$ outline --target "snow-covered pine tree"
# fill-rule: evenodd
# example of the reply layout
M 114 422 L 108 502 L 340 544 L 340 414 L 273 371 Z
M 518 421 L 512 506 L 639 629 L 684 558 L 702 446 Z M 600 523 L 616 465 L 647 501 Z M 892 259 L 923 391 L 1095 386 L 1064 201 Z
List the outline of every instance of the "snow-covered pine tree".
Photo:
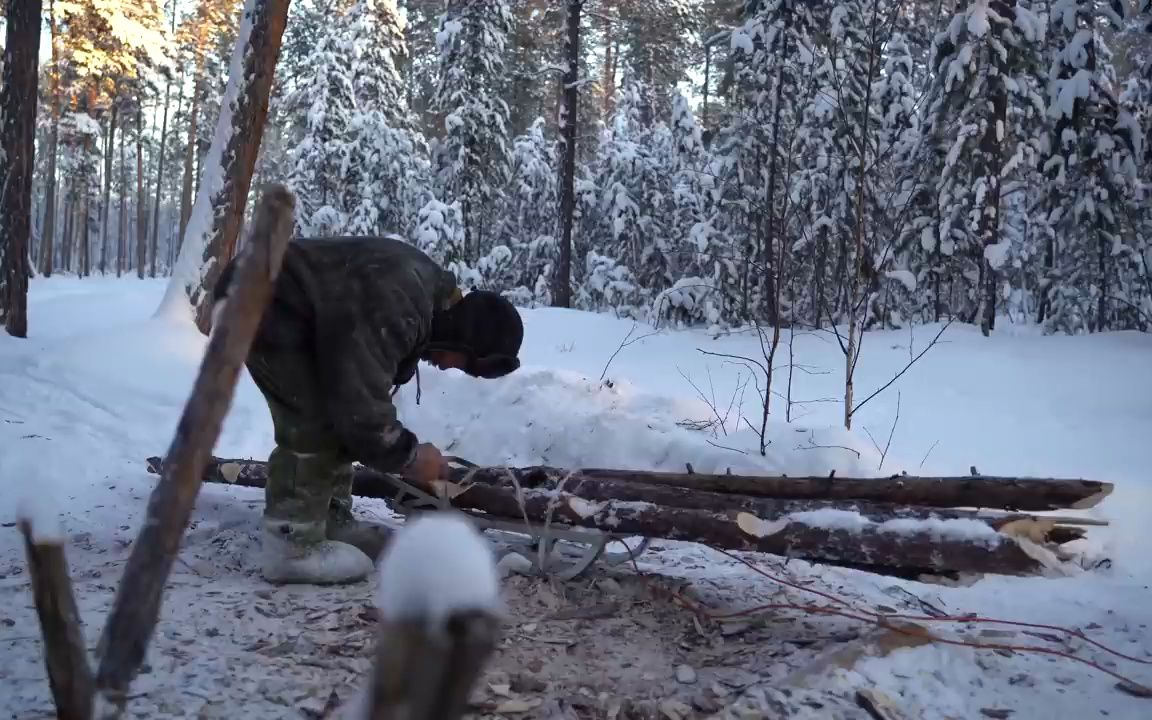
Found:
M 463 287 L 475 283 L 478 279 L 474 272 L 465 260 L 463 219 L 459 202 L 445 203 L 433 197 L 419 210 L 417 226 L 412 237 L 415 246 L 455 274 L 458 283 Z
M 668 222 L 669 212 L 671 136 L 664 122 L 647 127 L 643 121 L 643 109 L 650 100 L 647 88 L 641 82 L 628 82 L 619 94 L 612 129 L 603 132 L 594 167 L 595 183 L 599 190 L 598 215 L 601 221 L 592 244 L 598 254 L 627 269 L 634 277 L 645 302 L 672 284 Z
M 881 73 L 881 47 L 891 35 L 892 5 L 886 0 L 847 0 L 834 4 L 830 13 L 826 48 L 822 48 L 812 77 L 818 88 L 805 109 L 795 148 L 801 160 L 792 194 L 804 205 L 803 212 L 793 212 L 788 234 L 799 239 L 793 246 L 794 278 L 799 288 L 811 288 L 795 299 L 795 313 L 818 324 L 826 320 L 837 323 L 859 316 L 864 299 L 879 289 L 873 268 L 890 262 L 894 228 L 873 221 L 877 197 L 878 139 L 883 127 L 876 122 L 873 92 Z
M 656 295 L 651 308 L 652 317 L 657 322 L 666 319 L 679 323 L 717 325 L 723 322 L 726 315 L 725 298 L 718 285 L 718 278 L 723 274 L 734 274 L 736 266 L 724 243 L 724 236 L 714 231 L 711 222 L 711 199 L 715 184 L 708 165 L 709 157 L 703 143 L 701 130 L 684 94 L 677 93 L 673 96 L 671 121 L 672 167 L 668 233 L 671 286 Z
M 786 252 L 793 242 L 784 235 L 789 188 L 795 168 L 791 152 L 800 113 L 812 93 L 811 70 L 814 59 L 813 31 L 820 25 L 814 12 L 823 8 L 795 0 L 745 0 L 743 23 L 731 32 L 729 61 L 732 105 L 717 131 L 713 146 L 720 193 L 715 226 L 732 236 L 732 254 L 740 259 L 737 277 L 724 277 L 719 281 L 731 298 L 728 303 L 739 321 L 762 320 L 774 325 L 783 318 L 777 303 L 777 286 Z
M 344 19 L 350 52 L 353 106 L 349 116 L 347 132 L 347 171 L 344 177 L 348 206 L 347 233 L 362 235 L 396 233 L 407 236 L 415 227 L 419 210 L 430 198 L 430 170 L 425 139 L 413 126 L 406 99 L 407 89 L 399 68 L 407 64 L 404 27 L 394 0 L 355 0 Z
M 1145 322 L 1129 298 L 1118 295 L 1130 285 L 1129 278 L 1147 277 L 1146 253 L 1127 242 L 1121 224 L 1136 190 L 1139 129 L 1134 119 L 1118 101 L 1110 50 L 1100 31 L 1104 22 L 1121 28 L 1123 19 L 1113 8 L 1087 0 L 1055 0 L 1049 25 L 1057 50 L 1052 67 L 1049 91 L 1049 112 L 1054 120 L 1045 167 L 1051 182 L 1047 221 L 1053 232 L 1047 256 L 1049 267 L 1041 319 L 1049 330 L 1077 333 L 1143 326 Z
M 432 109 L 443 117 L 445 135 L 433 145 L 433 163 L 441 198 L 459 203 L 463 221 L 465 258 L 474 260 L 486 253 L 493 240 L 486 231 L 493 223 L 499 194 L 506 183 L 510 150 L 508 132 L 509 107 L 499 95 L 499 86 L 505 72 L 504 58 L 506 39 L 511 27 L 511 14 L 506 0 L 449 0 L 436 35 L 440 55 L 440 77 L 432 102 Z
M 322 26 L 294 93 L 285 100 L 285 107 L 303 118 L 303 136 L 292 152 L 292 169 L 288 177 L 288 186 L 297 197 L 296 230 L 299 235 L 329 235 L 343 232 L 349 218 L 348 190 L 345 181 L 350 150 L 349 139 L 352 116 L 355 109 L 353 69 L 353 49 L 343 23 L 333 22 Z
M 516 273 L 508 289 L 516 289 L 516 300 L 522 304 L 548 305 L 552 302 L 548 283 L 558 252 L 555 235 L 558 173 L 555 146 L 545 135 L 545 119 L 537 118 L 525 134 L 515 138 L 511 164 L 511 182 L 505 198 L 501 230 L 503 241 L 511 250 Z
M 915 150 L 920 138 L 919 116 L 917 106 L 918 92 L 913 83 L 915 65 L 905 36 L 897 31 L 888 39 L 883 52 L 883 70 L 873 89 L 872 118 L 876 140 L 876 166 L 873 174 L 877 187 L 876 214 L 872 220 L 891 233 L 885 240 L 893 245 L 876 270 L 884 276 L 877 308 L 872 317 L 888 326 L 899 327 L 916 312 L 919 301 L 916 252 L 907 250 L 918 242 L 921 229 L 914 224 L 911 202 L 916 185 L 914 159 Z
M 979 319 L 985 334 L 991 331 L 1001 288 L 1000 272 L 1011 251 L 1011 236 L 1003 233 L 1003 182 L 1023 164 L 1027 153 L 1026 130 L 1017 122 L 1027 114 L 1010 112 L 1010 108 L 1037 104 L 1027 73 L 1042 38 L 1043 26 L 1024 4 L 1015 0 L 976 0 L 954 15 L 946 30 L 936 37 L 933 57 L 934 81 L 930 88 L 925 133 L 930 137 L 920 161 L 927 170 L 937 211 L 933 230 L 921 234 L 922 248 L 934 264 L 932 282 L 937 306 L 972 323 Z M 944 153 L 938 175 L 932 165 Z M 960 286 L 943 289 L 944 280 Z

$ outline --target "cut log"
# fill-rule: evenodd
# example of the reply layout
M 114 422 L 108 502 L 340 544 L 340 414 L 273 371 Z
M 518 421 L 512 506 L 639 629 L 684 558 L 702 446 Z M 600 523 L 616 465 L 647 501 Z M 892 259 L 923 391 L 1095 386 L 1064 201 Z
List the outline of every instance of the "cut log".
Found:
M 44 647 L 45 663 L 57 714 L 61 720 L 88 720 L 92 717 L 94 702 L 94 683 L 92 670 L 89 664 L 86 644 L 68 570 L 63 543 L 36 537 L 35 528 L 26 520 L 22 520 L 19 527 L 23 535 L 34 601 L 40 624 Z
M 1040 541 L 1059 544 L 1082 538 L 1085 532 L 1069 524 L 1107 524 L 1102 521 L 1076 518 L 1042 518 L 1030 514 L 912 506 L 852 501 L 781 499 L 706 491 L 679 486 L 615 480 L 541 467 L 515 468 L 478 468 L 471 471 L 456 470 L 456 481 L 478 482 L 490 485 L 510 487 L 509 473 L 514 473 L 520 487 L 541 490 L 562 490 L 591 501 L 615 500 L 648 502 L 667 507 L 717 512 L 744 511 L 770 521 L 793 513 L 835 510 L 857 512 L 865 519 L 878 523 L 899 519 L 925 520 L 932 519 L 952 520 L 959 519 L 980 521 L 997 530 L 1020 522 L 1045 523 Z M 205 468 L 204 482 L 263 488 L 267 479 L 267 464 L 254 460 L 213 458 Z M 392 500 L 397 490 L 384 476 L 361 466 L 354 474 L 353 495 Z M 147 459 L 149 472 L 160 473 L 160 457 L 151 457 Z
M 217 324 L 213 329 L 199 372 L 178 424 L 161 477 L 149 499 L 147 514 L 132 549 L 98 648 L 99 664 L 96 688 L 116 711 L 124 710 L 128 687 L 144 660 L 146 650 L 159 617 L 163 592 L 204 477 L 204 470 L 231 403 L 235 385 L 271 294 L 293 226 L 295 199 L 285 187 L 273 185 L 265 192 L 256 210 L 251 235 Z
M 614 483 L 572 475 L 561 489 L 559 471 L 537 468 L 513 470 L 521 488 L 514 487 L 508 470 L 479 468 L 457 478 L 465 488 L 451 497 L 452 506 L 500 518 L 541 524 L 548 522 L 598 529 L 613 534 L 695 542 L 730 550 L 751 550 L 835 565 L 863 568 L 899 568 L 922 573 L 949 574 L 970 572 L 1016 575 L 1041 572 L 1044 564 L 1019 545 L 1020 527 L 1032 518 L 1016 518 L 1016 532 L 999 534 L 989 521 L 985 532 L 975 523 L 953 533 L 942 531 L 940 526 L 919 526 L 913 510 L 903 517 L 890 512 L 879 520 L 900 520 L 895 526 L 885 526 L 854 515 L 837 516 L 818 513 L 789 518 L 789 512 L 812 511 L 812 504 L 777 505 L 795 510 L 760 514 L 742 509 L 741 502 L 754 503 L 747 507 L 772 510 L 772 500 L 724 496 L 736 502 L 722 508 L 707 494 L 694 506 L 696 491 L 655 485 L 656 494 L 646 496 L 644 483 Z M 266 464 L 255 461 L 220 461 L 209 464 L 206 480 L 262 488 L 266 479 Z M 360 496 L 390 498 L 397 492 L 387 477 L 362 466 L 354 474 L 353 493 Z M 606 496 L 615 492 L 630 493 L 631 500 Z M 672 506 L 643 497 L 676 501 L 682 506 Z M 160 458 L 148 459 L 153 471 L 160 469 Z M 817 510 L 842 509 L 829 505 L 820 505 Z M 1053 528 L 1051 520 L 1045 518 L 1047 531 Z
M 874 478 L 711 475 L 603 469 L 580 469 L 580 474 L 587 477 L 687 487 L 695 489 L 781 499 L 812 499 L 869 501 L 933 507 L 974 508 L 994 508 L 1025 511 L 1045 511 L 1061 509 L 1084 509 L 1096 506 L 1113 491 L 1113 483 L 1079 479 L 1058 479 L 988 476 L 935 477 L 897 476 Z
M 632 483 L 780 500 L 812 500 L 835 501 L 840 508 L 844 502 L 871 503 L 895 506 L 919 506 L 929 508 L 991 508 L 1015 511 L 1048 511 L 1064 509 L 1084 509 L 1096 506 L 1114 490 L 1114 484 L 1105 482 L 1073 479 L 1049 479 L 983 476 L 961 477 L 927 477 L 898 476 L 883 478 L 788 477 L 687 474 L 603 469 L 583 469 L 572 473 L 561 469 L 542 467 L 519 470 L 523 473 L 533 471 L 524 481 L 529 485 L 572 474 L 574 479 L 603 481 L 615 483 Z M 478 471 L 480 479 L 487 473 L 504 473 L 505 469 L 482 469 Z M 243 467 L 227 467 L 229 473 L 247 472 Z M 217 482 L 234 482 L 217 471 Z M 226 464 L 236 462 L 242 465 L 250 461 L 216 460 Z

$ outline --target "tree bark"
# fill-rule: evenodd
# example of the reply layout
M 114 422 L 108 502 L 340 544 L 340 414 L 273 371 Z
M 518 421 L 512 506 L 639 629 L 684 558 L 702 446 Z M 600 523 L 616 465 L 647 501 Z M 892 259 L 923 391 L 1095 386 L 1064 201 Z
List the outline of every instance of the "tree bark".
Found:
M 120 170 L 119 187 L 119 202 L 116 269 L 117 277 L 121 277 L 125 269 L 127 246 L 128 219 L 127 210 L 127 201 L 129 193 L 128 173 L 125 155 L 125 139 L 127 134 L 126 127 L 120 132 L 119 149 Z
M 1048 511 L 1066 509 L 1088 509 L 1096 506 L 1113 492 L 1113 483 L 1079 479 L 1056 479 L 997 476 L 925 477 L 903 476 L 859 478 L 717 475 L 593 468 L 576 470 L 568 486 L 593 480 L 617 484 L 633 483 L 752 498 L 765 498 L 777 501 L 824 501 L 886 504 L 890 506 L 920 506 L 924 508 L 992 508 L 1013 511 Z M 262 487 L 266 464 L 255 460 L 212 458 L 207 467 L 206 481 Z M 543 467 L 516 470 L 525 486 L 535 488 L 552 478 L 569 474 L 564 470 Z M 476 476 L 489 484 L 498 480 L 495 476 L 507 470 L 476 470 Z M 149 463 L 156 468 L 159 458 L 149 458 Z M 816 509 L 811 504 L 799 509 Z
M 99 664 L 96 687 L 109 702 L 123 709 L 129 685 L 140 667 L 160 613 L 162 595 L 202 482 L 204 469 L 228 411 L 243 364 L 271 293 L 293 228 L 295 199 L 283 186 L 273 186 L 264 194 L 254 222 L 249 248 L 239 266 L 218 330 L 211 335 L 201 368 L 166 457 L 172 458 L 150 498 L 146 519 L 133 546 L 98 648 Z
M 49 91 L 50 131 L 47 151 L 48 155 L 48 166 L 46 184 L 45 210 L 42 237 L 42 249 L 40 257 L 40 272 L 46 277 L 50 277 L 54 269 L 54 253 L 57 206 L 57 160 L 59 141 L 60 103 L 60 87 L 58 57 L 58 33 L 55 14 L 54 0 L 49 0 L 48 21 L 51 36 L 50 45 L 51 69 L 49 73 Z
M 483 468 L 457 471 L 455 479 L 465 490 L 451 499 L 452 506 L 467 511 L 479 511 L 498 518 L 544 523 L 550 514 L 552 521 L 596 528 L 616 534 L 697 542 L 726 549 L 753 550 L 881 572 L 985 572 L 1018 574 L 1036 571 L 1040 565 L 1009 538 L 1009 533 L 1022 528 L 1038 542 L 1058 544 L 1084 536 L 1080 528 L 1056 525 L 1059 519 L 1020 515 L 994 515 L 972 512 L 830 500 L 768 498 L 696 489 L 655 482 L 636 482 L 636 476 L 649 481 L 649 474 L 616 471 L 568 472 L 552 468 Z M 872 523 L 855 528 L 833 523 L 827 527 L 812 526 L 789 514 L 830 510 L 856 511 L 875 524 L 890 520 L 963 519 L 981 522 L 1004 535 L 950 537 L 927 529 L 888 529 Z M 212 459 L 205 468 L 204 480 L 258 488 L 266 484 L 266 462 Z M 392 498 L 397 490 L 384 475 L 367 468 L 356 469 L 352 493 L 363 497 Z M 741 525 L 741 514 L 756 516 L 752 527 L 772 526 L 775 531 L 760 538 Z M 148 459 L 150 472 L 162 472 L 165 463 L 156 457 Z M 677 476 L 721 483 L 732 476 Z
M 999 242 L 1001 219 L 1001 177 L 1005 161 L 1004 138 L 1000 136 L 1008 129 L 1008 105 L 1007 90 L 1001 81 L 992 83 L 988 103 L 991 112 L 980 142 L 980 153 L 983 166 L 984 197 L 979 226 L 980 245 L 983 251 L 979 260 L 982 273 L 983 287 L 978 290 L 983 299 L 983 310 L 981 320 L 981 332 L 986 338 L 994 330 L 996 310 L 998 272 L 987 256 L 987 250 Z M 993 53 L 993 62 L 1001 75 L 1007 72 L 1007 59 Z M 1016 13 L 1016 0 L 1010 0 L 999 5 L 999 9 L 1014 17 Z M 1002 41 L 1002 32 L 997 29 L 997 40 Z
M 100 211 L 101 221 L 101 246 L 99 262 L 99 270 L 101 274 L 105 274 L 107 270 L 107 262 L 109 247 L 108 229 L 109 223 L 111 180 L 113 165 L 112 161 L 119 110 L 118 96 L 113 98 L 109 123 L 109 131 L 105 141 L 103 189 L 103 194 Z
M 72 268 L 73 246 L 72 237 L 74 226 L 75 201 L 72 189 L 66 189 L 63 216 L 64 222 L 63 233 L 61 241 L 63 272 L 70 272 Z M 66 186 L 75 184 L 74 181 L 70 183 L 66 182 Z
M 249 33 L 238 35 L 233 52 L 233 62 L 243 68 L 241 77 L 230 77 L 213 142 L 204 163 L 204 174 L 177 264 L 186 271 L 193 266 L 202 270 L 194 276 L 174 277 L 174 282 L 184 283 L 184 291 L 196 313 L 197 326 L 207 335 L 211 320 L 211 291 L 224 265 L 233 255 L 267 115 L 270 93 L 288 11 L 289 0 L 247 0 L 241 27 L 249 26 Z
M 196 143 L 201 92 L 201 71 L 198 67 L 193 83 L 187 144 L 185 152 L 180 207 L 180 216 L 178 234 L 181 244 L 189 221 L 192 209 L 193 180 L 196 152 Z
M 23 338 L 27 336 L 28 250 L 30 241 L 32 209 L 32 187 L 34 163 L 39 49 L 42 4 L 40 0 L 6 0 L 7 29 L 0 97 L 0 199 L 0 317 L 9 335 Z
M 141 97 L 137 107 L 136 121 L 137 129 L 136 158 L 136 194 L 137 198 L 136 239 L 137 271 L 138 278 L 143 279 L 147 257 L 147 219 L 146 196 L 144 182 L 143 137 L 143 103 Z M 149 277 L 155 277 L 155 259 L 153 259 Z
M 28 521 L 22 520 L 19 525 L 23 537 L 33 597 L 39 620 L 43 642 L 46 669 L 58 717 L 62 720 L 90 720 L 93 712 L 94 686 L 85 640 L 68 570 L 63 544 L 55 539 L 49 541 L 35 537 L 35 530 Z
M 166 160 L 166 148 L 171 84 L 170 79 L 166 86 L 160 139 L 159 156 L 155 184 L 150 245 L 151 261 L 150 275 L 155 278 L 158 249 L 158 238 L 161 192 Z
M 579 90 L 578 79 L 580 52 L 580 25 L 583 0 L 566 0 L 566 34 L 564 44 L 564 52 L 567 64 L 562 82 L 563 92 L 559 116 L 560 120 L 561 148 L 562 161 L 559 206 L 560 238 L 559 254 L 555 273 L 553 293 L 553 306 L 566 308 L 571 307 L 571 277 L 572 241 L 575 206 L 574 179 L 575 172 L 577 127 L 579 122 L 578 109 Z

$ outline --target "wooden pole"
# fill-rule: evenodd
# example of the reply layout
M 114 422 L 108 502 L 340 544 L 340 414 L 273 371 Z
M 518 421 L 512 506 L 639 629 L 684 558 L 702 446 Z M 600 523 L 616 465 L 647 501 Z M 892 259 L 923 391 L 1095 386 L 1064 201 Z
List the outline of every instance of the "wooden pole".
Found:
M 235 385 L 263 313 L 271 295 L 293 227 L 295 199 L 287 189 L 278 185 L 267 188 L 257 210 L 250 237 L 218 323 L 213 330 L 196 380 L 167 454 L 168 462 L 150 498 L 146 518 L 135 541 L 97 652 L 100 661 L 96 688 L 111 705 L 123 710 L 129 685 L 144 660 L 147 647 L 159 618 L 163 591 L 200 488 L 205 468 L 231 403 Z
M 42 633 L 46 668 L 58 718 L 62 720 L 89 720 L 93 714 L 94 684 L 92 671 L 89 665 L 85 640 L 73 592 L 62 539 L 37 537 L 33 524 L 22 519 L 19 524 L 23 536 L 33 595 Z

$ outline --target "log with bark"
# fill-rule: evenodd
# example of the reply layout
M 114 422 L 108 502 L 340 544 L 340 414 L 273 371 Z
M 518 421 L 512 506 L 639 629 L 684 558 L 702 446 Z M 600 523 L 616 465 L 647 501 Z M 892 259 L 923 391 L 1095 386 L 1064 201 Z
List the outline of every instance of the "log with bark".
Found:
M 689 475 L 695 487 L 670 484 L 668 474 L 598 470 L 591 473 L 537 468 L 456 468 L 453 481 L 459 485 L 450 502 L 459 509 L 503 519 L 596 528 L 614 534 L 696 542 L 724 549 L 757 551 L 880 572 L 951 574 L 966 572 L 1025 574 L 1041 572 L 1046 564 L 1056 563 L 1058 545 L 1084 536 L 1079 524 L 1096 524 L 1100 521 L 1059 518 L 815 497 L 770 497 L 741 492 L 753 478 L 738 478 L 729 486 L 732 476 Z M 258 461 L 213 459 L 206 468 L 204 481 L 260 488 L 266 483 L 266 464 Z M 360 466 L 354 474 L 353 494 L 364 497 L 394 498 L 397 489 L 387 476 Z M 151 472 L 162 471 L 161 458 L 148 458 Z
M 232 400 L 235 385 L 273 289 L 292 230 L 296 198 L 283 186 L 275 185 L 267 188 L 257 209 L 251 237 L 209 342 L 190 396 L 185 406 L 167 455 L 170 459 L 148 501 L 147 517 L 131 550 L 109 617 L 98 646 L 99 667 L 96 681 L 98 693 L 114 708 L 123 711 L 129 685 L 140 668 L 160 614 L 163 592 L 201 486 L 204 471 Z
M 40 624 L 47 674 L 58 717 L 62 720 L 87 720 L 93 716 L 94 681 L 79 613 L 74 596 L 62 539 L 50 535 L 42 536 L 32 522 L 25 518 L 19 524 L 23 537 L 34 601 Z

